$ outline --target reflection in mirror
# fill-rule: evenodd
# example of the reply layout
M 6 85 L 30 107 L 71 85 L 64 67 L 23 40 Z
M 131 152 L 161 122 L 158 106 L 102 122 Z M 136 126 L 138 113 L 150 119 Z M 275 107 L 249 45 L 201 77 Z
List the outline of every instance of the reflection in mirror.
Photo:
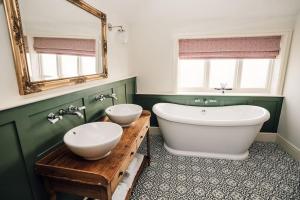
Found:
M 66 1 L 60 0 L 28 0 L 24 1 L 20 1 L 20 13 L 22 17 L 23 32 L 29 76 L 32 82 L 38 81 L 60 79 L 94 74 L 103 73 L 103 69 L 101 63 L 101 21 L 96 17 L 90 13 Z

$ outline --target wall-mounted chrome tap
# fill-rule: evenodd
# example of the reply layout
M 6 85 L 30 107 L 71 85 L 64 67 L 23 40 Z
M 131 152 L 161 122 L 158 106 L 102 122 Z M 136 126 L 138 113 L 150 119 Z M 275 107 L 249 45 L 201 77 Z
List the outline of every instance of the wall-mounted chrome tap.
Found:
M 111 98 L 115 100 L 118 100 L 117 95 L 114 93 L 110 94 L 107 94 L 103 95 L 105 94 L 100 94 L 95 97 L 95 100 L 98 101 L 103 101 L 108 98 Z
M 61 109 L 58 111 L 59 115 L 63 116 L 64 115 L 76 115 L 81 118 L 84 118 L 83 114 L 80 111 L 85 109 L 87 107 L 83 106 L 79 107 L 71 105 L 67 108 L 69 109 Z
M 56 113 L 58 114 L 50 113 L 49 113 L 47 117 L 48 121 L 49 121 L 53 124 L 54 124 L 60 120 L 64 119 L 63 118 L 63 115 L 76 115 L 81 118 L 84 118 L 83 114 L 79 111 L 84 110 L 85 110 L 86 107 L 84 106 L 79 107 L 71 105 L 66 109 L 61 109 Z
M 60 120 L 64 119 L 63 118 L 63 116 L 62 115 L 58 115 L 53 113 L 49 113 L 47 117 L 48 121 L 50 121 L 50 123 L 54 124 Z

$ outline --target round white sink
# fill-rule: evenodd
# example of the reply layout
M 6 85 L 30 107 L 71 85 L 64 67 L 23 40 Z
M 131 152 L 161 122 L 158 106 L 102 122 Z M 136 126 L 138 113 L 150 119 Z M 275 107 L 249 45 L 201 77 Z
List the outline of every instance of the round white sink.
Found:
M 94 123 L 89 123 L 78 126 L 70 130 L 65 134 L 63 139 L 68 148 L 75 154 L 84 158 L 88 160 L 97 160 L 105 157 L 109 155 L 111 151 L 117 144 L 122 136 L 123 130 L 121 126 L 117 124 L 109 122 L 92 122 Z
M 119 104 L 117 105 L 111 106 L 106 109 L 105 111 L 107 115 L 111 121 L 119 124 L 124 127 L 128 126 L 133 122 L 139 118 L 141 114 L 143 109 L 141 106 L 134 104 Z

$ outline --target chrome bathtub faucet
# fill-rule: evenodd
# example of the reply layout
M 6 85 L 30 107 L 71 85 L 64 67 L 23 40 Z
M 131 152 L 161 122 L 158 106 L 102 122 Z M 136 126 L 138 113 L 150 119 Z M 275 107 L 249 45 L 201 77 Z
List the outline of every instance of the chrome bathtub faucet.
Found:
M 217 103 L 217 100 L 213 99 L 209 99 L 203 98 L 204 99 L 198 98 L 194 99 L 195 104 L 196 103 L 200 103 L 204 105 L 207 105 L 211 103 Z

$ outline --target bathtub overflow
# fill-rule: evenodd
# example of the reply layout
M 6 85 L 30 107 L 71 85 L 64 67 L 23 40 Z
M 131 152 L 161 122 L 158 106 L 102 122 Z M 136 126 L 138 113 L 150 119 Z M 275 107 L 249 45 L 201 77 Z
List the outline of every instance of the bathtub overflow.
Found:
M 207 111 L 204 109 L 202 109 L 203 114 L 205 112 Z

